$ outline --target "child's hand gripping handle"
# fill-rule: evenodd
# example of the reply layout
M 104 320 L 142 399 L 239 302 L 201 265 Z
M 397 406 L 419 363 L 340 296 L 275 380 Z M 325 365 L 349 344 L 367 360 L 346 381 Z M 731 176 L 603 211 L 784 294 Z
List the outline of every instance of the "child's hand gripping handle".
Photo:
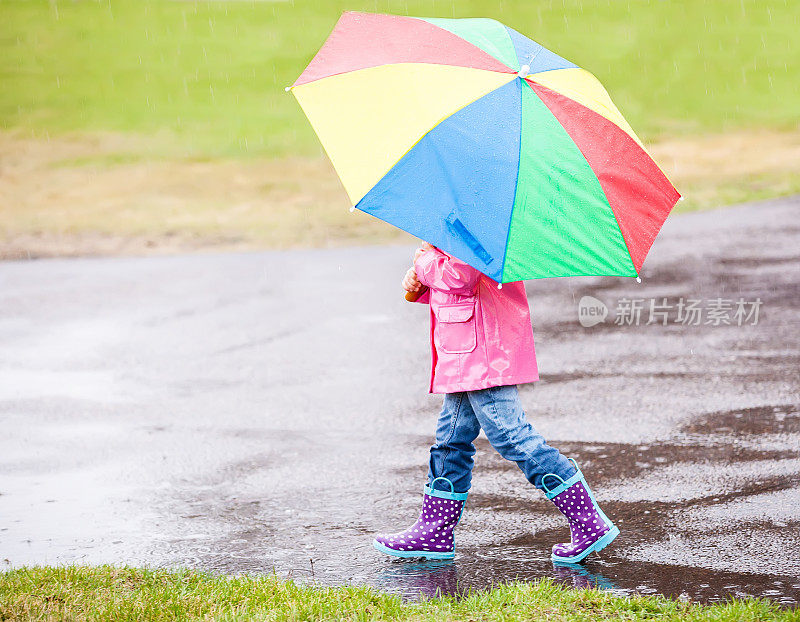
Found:
M 416 263 L 420 256 L 426 252 L 434 250 L 434 247 L 424 241 L 421 247 L 416 250 L 413 260 L 414 267 L 410 268 L 406 274 L 403 281 L 403 286 L 406 290 L 405 299 L 410 302 L 415 302 L 430 288 L 420 282 L 416 273 Z M 418 287 L 417 291 L 409 291 L 414 287 Z
M 410 302 L 416 302 L 428 289 L 428 287 L 423 285 L 418 291 L 410 292 L 405 292 L 405 299 Z

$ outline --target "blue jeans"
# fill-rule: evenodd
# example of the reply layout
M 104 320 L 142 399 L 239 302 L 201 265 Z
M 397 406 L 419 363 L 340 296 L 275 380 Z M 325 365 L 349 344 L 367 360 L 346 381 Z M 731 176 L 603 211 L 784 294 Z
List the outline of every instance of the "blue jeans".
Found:
M 540 489 L 543 475 L 553 472 L 566 480 L 577 472 L 572 463 L 556 449 L 548 445 L 545 440 L 527 421 L 521 404 L 516 386 L 501 386 L 479 390 L 446 394 L 436 433 L 436 443 L 431 447 L 428 480 L 429 486 L 436 477 L 445 477 L 453 483 L 456 492 L 466 492 L 470 489 L 475 450 L 473 443 L 482 428 L 491 444 L 503 458 L 515 462 L 533 485 Z M 434 488 L 449 491 L 449 486 L 443 480 L 435 481 Z

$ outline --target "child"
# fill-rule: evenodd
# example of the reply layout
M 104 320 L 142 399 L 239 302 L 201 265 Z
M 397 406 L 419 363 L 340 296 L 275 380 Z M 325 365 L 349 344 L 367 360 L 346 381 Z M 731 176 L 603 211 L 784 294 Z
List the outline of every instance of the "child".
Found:
M 424 489 L 422 511 L 416 522 L 404 532 L 376 536 L 373 545 L 380 551 L 397 557 L 453 558 L 455 549 L 453 532 L 459 520 L 470 489 L 475 440 L 482 428 L 494 448 L 506 459 L 516 462 L 530 483 L 543 491 L 569 521 L 572 542 L 553 545 L 552 560 L 574 564 L 609 544 L 620 532 L 599 508 L 577 464 L 546 443 L 526 419 L 515 385 L 538 380 L 531 321 L 523 282 L 508 283 L 499 288 L 497 283 L 463 262 L 426 243 L 415 252 L 414 264 L 403 280 L 403 288 L 410 292 L 419 292 L 422 286 L 429 288 L 417 301 L 430 304 L 432 369 L 429 392 L 445 394 L 434 443 L 430 450 L 428 481 Z

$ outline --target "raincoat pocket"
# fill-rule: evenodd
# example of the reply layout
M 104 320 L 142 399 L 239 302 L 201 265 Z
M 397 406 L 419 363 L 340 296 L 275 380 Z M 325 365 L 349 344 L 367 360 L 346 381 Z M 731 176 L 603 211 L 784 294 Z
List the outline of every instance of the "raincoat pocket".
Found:
M 436 310 L 436 317 L 437 321 L 436 328 L 439 344 L 443 352 L 455 354 L 472 352 L 476 347 L 477 340 L 476 323 L 474 318 L 475 306 L 475 299 L 469 302 L 441 305 Z

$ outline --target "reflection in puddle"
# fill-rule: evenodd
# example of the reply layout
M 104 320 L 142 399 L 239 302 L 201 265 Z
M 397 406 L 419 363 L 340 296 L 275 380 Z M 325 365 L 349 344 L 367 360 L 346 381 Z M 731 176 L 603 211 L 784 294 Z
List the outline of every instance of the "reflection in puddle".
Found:
M 576 588 L 587 589 L 614 590 L 620 590 L 611 580 L 596 572 L 591 572 L 581 565 L 575 564 L 561 564 L 553 562 L 553 573 L 562 583 L 569 584 Z
M 378 571 L 371 583 L 380 589 L 399 594 L 406 598 L 413 599 L 452 595 L 461 596 L 475 589 L 470 577 L 470 572 L 464 573 L 463 581 L 459 581 L 457 560 L 440 560 L 432 561 L 398 559 L 388 560 L 384 569 Z M 559 583 L 576 588 L 590 588 L 604 590 L 621 591 L 614 583 L 600 573 L 591 571 L 580 565 L 553 563 L 551 571 L 547 575 Z
M 453 595 L 458 595 L 458 574 L 456 560 L 411 561 L 398 558 L 387 562 L 385 569 L 378 572 L 374 578 L 374 585 L 380 589 L 399 594 L 409 598 L 433 598 L 438 596 Z
M 437 561 L 379 559 L 374 575 L 361 577 L 361 581 L 412 600 L 443 595 L 462 596 L 510 581 L 530 582 L 543 578 L 549 578 L 564 586 L 577 589 L 597 589 L 621 596 L 662 594 L 668 597 L 707 603 L 723 602 L 732 597 L 757 596 L 773 600 L 782 606 L 796 606 L 800 597 L 800 581 L 792 578 L 719 572 L 705 569 L 632 562 L 611 558 L 595 559 L 585 565 L 556 564 L 533 556 L 524 561 L 521 549 L 508 556 L 482 557 L 463 551 L 455 560 Z M 338 583 L 334 576 L 318 577 L 321 583 Z

